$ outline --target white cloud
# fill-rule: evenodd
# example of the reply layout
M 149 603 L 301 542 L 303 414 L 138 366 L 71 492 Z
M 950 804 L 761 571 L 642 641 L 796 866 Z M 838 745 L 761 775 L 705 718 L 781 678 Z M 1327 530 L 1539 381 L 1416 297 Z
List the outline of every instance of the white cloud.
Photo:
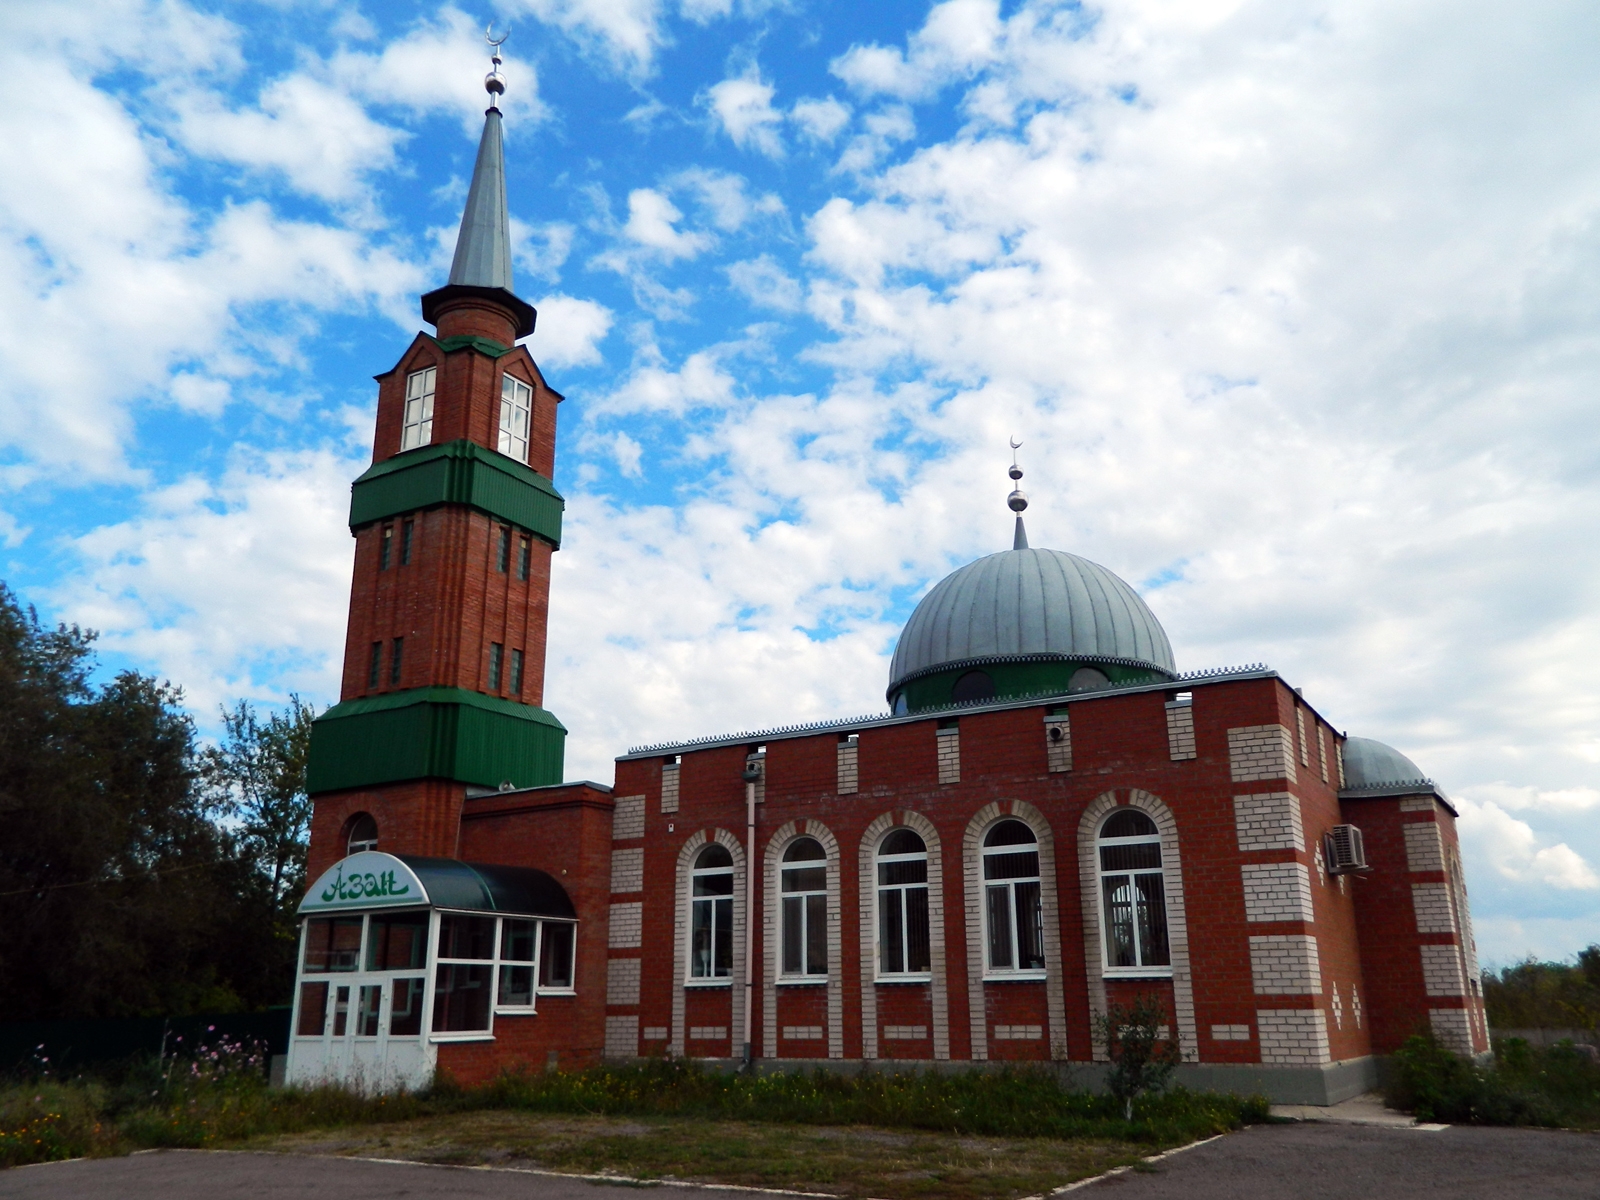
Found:
M 1563 890 L 1586 890 L 1600 888 L 1600 878 L 1584 858 L 1565 843 L 1542 846 L 1530 825 L 1511 816 L 1491 800 L 1480 803 L 1462 800 L 1459 826 L 1463 841 L 1481 866 L 1485 862 L 1504 879 L 1522 883 L 1538 884 Z
M 968 77 L 977 69 L 996 60 L 1002 27 L 997 0 L 946 0 L 932 8 L 923 27 L 909 38 L 907 51 L 879 46 L 854 46 L 830 65 L 834 74 L 863 95 L 887 94 L 906 100 L 926 98 L 944 86 Z
M 614 321 L 614 314 L 610 309 L 594 301 L 555 293 L 540 299 L 535 305 L 538 315 L 535 332 L 527 341 L 528 348 L 540 364 L 558 367 L 595 365 L 601 361 L 599 343 L 605 339 Z
M 737 262 L 726 268 L 730 282 L 754 304 L 780 311 L 796 311 L 801 307 L 802 291 L 799 283 L 785 272 L 770 255 L 762 255 L 755 259 Z
M 680 416 L 698 409 L 727 407 L 734 402 L 735 380 L 720 366 L 714 353 L 702 352 L 691 355 L 676 372 L 666 367 L 655 346 L 648 346 L 641 354 L 641 361 L 618 389 L 592 402 L 592 414 L 613 416 L 636 413 L 662 413 Z
M 665 186 L 674 191 L 689 192 L 713 225 L 726 232 L 735 232 L 756 216 L 781 216 L 786 212 L 782 199 L 773 192 L 752 197 L 748 191 L 748 181 L 737 174 L 701 168 L 693 168 L 676 173 L 667 180 Z
M 654 189 L 642 188 L 631 191 L 628 200 L 628 219 L 622 230 L 623 237 L 669 261 L 684 258 L 694 258 L 712 244 L 708 234 L 677 229 L 676 224 L 684 216 L 664 194 Z
M 551 222 L 535 226 L 512 217 L 510 222 L 514 265 L 539 279 L 553 282 L 560 278 L 560 272 L 570 253 L 575 233 L 573 226 L 565 222 Z M 447 264 L 453 254 L 459 225 L 444 230 L 448 240 L 441 238 L 440 243 L 445 249 L 443 262 Z
M 215 93 L 183 91 L 172 98 L 177 117 L 174 132 L 190 150 L 200 156 L 256 168 L 280 171 L 294 188 L 325 200 L 348 203 L 364 195 L 367 173 L 392 167 L 395 147 L 405 134 L 371 120 L 362 106 L 344 92 L 302 74 L 279 79 L 265 87 L 252 108 L 231 108 Z
M 184 686 L 191 706 L 203 715 L 241 695 L 280 702 L 290 688 L 321 696 L 337 694 L 352 559 L 345 504 L 349 483 L 367 464 L 325 452 L 257 456 L 242 451 L 217 484 L 192 476 L 145 497 L 140 514 L 78 538 L 72 545 L 84 565 L 53 597 L 64 618 L 101 631 L 103 646 L 151 664 Z M 255 671 L 270 662 L 269 678 L 257 678 Z
M 663 14 L 659 0 L 513 0 L 508 6 L 513 13 L 526 13 L 560 29 L 577 43 L 621 70 L 638 75 L 646 74 L 653 68 L 655 55 L 667 38 L 661 26 Z
M 1490 804 L 1507 811 L 1523 811 L 1556 815 L 1572 815 L 1600 808 L 1600 789 L 1589 787 L 1575 787 L 1549 790 L 1498 782 L 1478 784 L 1463 790 L 1463 796 L 1479 803 Z
M 740 149 L 753 149 L 771 158 L 782 158 L 784 149 L 779 131 L 783 116 L 771 105 L 776 88 L 762 81 L 758 68 L 753 65 L 742 76 L 722 80 L 708 89 L 704 102 L 718 123 Z
M 830 96 L 823 99 L 803 99 L 795 103 L 788 114 L 790 120 L 799 127 L 804 136 L 817 143 L 831 143 L 849 122 L 852 111 L 849 106 Z

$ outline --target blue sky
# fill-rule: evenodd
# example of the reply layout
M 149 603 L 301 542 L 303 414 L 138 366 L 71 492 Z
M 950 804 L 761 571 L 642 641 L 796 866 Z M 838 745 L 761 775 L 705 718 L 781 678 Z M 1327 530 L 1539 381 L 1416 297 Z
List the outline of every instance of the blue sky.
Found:
M 569 775 L 609 779 L 611 757 L 638 743 L 879 710 L 894 635 L 923 590 L 959 563 L 1010 544 L 1006 438 L 1022 438 L 1033 543 L 1079 552 L 1139 583 L 1187 669 L 1266 660 L 1339 728 L 1396 744 L 1459 800 L 1483 958 L 1568 955 L 1600 937 L 1600 567 L 1593 552 L 1600 505 L 1600 118 L 1599 15 L 1587 6 L 1210 0 L 846 5 L 723 0 L 498 0 L 490 6 L 41 0 L 0 10 L 0 118 L 9 163 L 0 178 L 0 533 L 6 582 L 46 615 L 100 629 L 104 657 L 181 683 L 204 726 L 231 700 L 335 699 L 350 571 L 345 489 L 369 455 L 374 385 L 420 325 L 416 296 L 443 281 L 482 116 L 483 24 L 507 25 L 507 155 L 519 288 L 541 311 L 531 350 L 563 393 L 557 482 L 569 500 L 566 545 L 556 558 L 547 703 L 570 727 Z

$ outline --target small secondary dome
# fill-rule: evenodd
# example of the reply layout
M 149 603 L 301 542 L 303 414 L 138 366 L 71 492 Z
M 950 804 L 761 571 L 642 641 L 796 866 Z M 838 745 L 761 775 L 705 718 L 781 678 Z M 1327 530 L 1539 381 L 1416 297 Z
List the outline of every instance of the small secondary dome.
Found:
M 963 567 L 938 583 L 918 605 L 902 632 L 894 654 L 888 696 L 894 711 L 910 711 L 961 701 L 1172 678 L 1176 671 L 1170 643 L 1158 620 L 1131 586 L 1106 568 L 1067 552 L 1027 547 L 988 555 Z
M 1347 737 L 1343 750 L 1345 785 L 1348 789 L 1368 788 L 1391 784 L 1410 783 L 1431 783 L 1420 768 L 1410 759 L 1387 744 L 1369 738 Z

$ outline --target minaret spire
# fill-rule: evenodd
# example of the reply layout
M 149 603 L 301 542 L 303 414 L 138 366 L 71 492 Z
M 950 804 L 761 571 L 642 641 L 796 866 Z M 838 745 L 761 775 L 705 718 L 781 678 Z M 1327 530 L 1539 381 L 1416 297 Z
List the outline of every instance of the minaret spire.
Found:
M 521 338 L 534 331 L 535 310 L 513 292 L 510 236 L 503 146 L 502 115 L 497 102 L 506 89 L 500 69 L 503 62 L 499 49 L 510 33 L 494 40 L 491 26 L 485 37 L 491 48 L 491 70 L 483 83 L 490 100 L 459 232 L 447 286 L 423 296 L 423 317 L 434 324 L 453 300 L 495 300 L 514 315 L 515 337 Z
M 1022 515 L 1028 504 L 1027 496 L 1016 483 L 1023 477 L 1023 472 L 1017 462 L 1016 452 L 1022 444 L 1013 438 L 1008 441 L 1013 451 L 1013 462 L 1008 472 L 1010 479 L 1014 481 L 1014 487 L 1008 498 L 1008 507 L 1016 514 L 1013 549 L 1028 549 L 1029 545 Z

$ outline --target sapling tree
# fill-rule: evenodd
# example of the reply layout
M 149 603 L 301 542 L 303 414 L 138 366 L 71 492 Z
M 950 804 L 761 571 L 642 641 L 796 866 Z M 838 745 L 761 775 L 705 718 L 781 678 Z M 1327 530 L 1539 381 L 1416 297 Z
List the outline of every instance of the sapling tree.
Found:
M 1179 1045 L 1169 1032 L 1171 1024 L 1164 1004 L 1154 996 L 1141 995 L 1130 1005 L 1108 1003 L 1106 1012 L 1094 1016 L 1095 1036 L 1106 1046 L 1111 1065 L 1107 1078 L 1108 1091 L 1123 1103 L 1125 1119 L 1132 1121 L 1134 1100 L 1140 1095 L 1158 1092 L 1165 1087 L 1181 1058 Z

